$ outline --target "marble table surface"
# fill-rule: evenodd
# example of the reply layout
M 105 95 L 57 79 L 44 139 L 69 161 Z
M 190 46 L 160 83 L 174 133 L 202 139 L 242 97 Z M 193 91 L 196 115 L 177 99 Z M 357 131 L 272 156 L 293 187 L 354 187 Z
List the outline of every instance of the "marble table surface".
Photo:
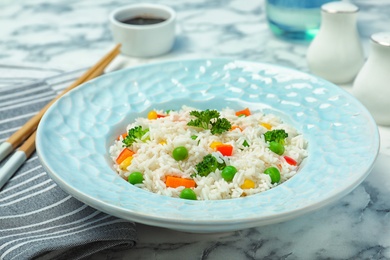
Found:
M 138 224 L 137 228 L 139 240 L 135 248 L 125 251 L 108 251 L 93 255 L 88 259 L 390 259 L 390 144 L 390 127 L 379 126 L 381 141 L 380 153 L 372 171 L 365 181 L 349 194 L 333 204 L 317 211 L 286 222 L 224 234 L 189 234 Z M 19 84 L 69 71 L 86 68 L 93 64 L 114 45 L 108 24 L 108 14 L 115 8 L 134 2 L 147 2 L 132 0 L 87 0 L 83 1 L 71 0 L 48 1 L 44 0 L 2 0 L 0 4 L 0 68 L 7 67 L 8 75 L 0 75 L 0 85 Z M 263 0 L 169 0 L 153 1 L 148 1 L 169 5 L 177 11 L 177 34 L 173 50 L 166 55 L 149 59 L 143 59 L 120 56 L 109 70 L 116 69 L 120 66 L 133 66 L 139 64 L 171 59 L 227 57 L 278 64 L 309 72 L 305 59 L 308 43 L 284 41 L 273 36 L 266 23 Z M 389 30 L 390 20 L 390 0 L 352 0 L 360 9 L 358 16 L 358 28 L 364 48 L 366 57 L 369 53 L 369 36 L 374 33 Z M 351 90 L 351 84 L 340 87 Z M 12 68 L 19 72 L 12 73 Z

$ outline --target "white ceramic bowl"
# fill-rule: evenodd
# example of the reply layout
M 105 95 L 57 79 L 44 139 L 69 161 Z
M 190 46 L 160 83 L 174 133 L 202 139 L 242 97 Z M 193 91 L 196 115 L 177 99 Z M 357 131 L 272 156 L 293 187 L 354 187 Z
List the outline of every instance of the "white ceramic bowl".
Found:
M 126 55 L 137 57 L 150 57 L 162 55 L 170 51 L 173 46 L 175 38 L 175 26 L 176 14 L 174 10 L 168 6 L 157 4 L 133 4 L 116 9 L 109 15 L 109 19 L 114 41 L 121 44 L 121 52 Z M 155 24 L 136 25 L 122 22 L 130 18 L 138 18 L 136 17 L 151 18 L 159 18 L 165 20 Z

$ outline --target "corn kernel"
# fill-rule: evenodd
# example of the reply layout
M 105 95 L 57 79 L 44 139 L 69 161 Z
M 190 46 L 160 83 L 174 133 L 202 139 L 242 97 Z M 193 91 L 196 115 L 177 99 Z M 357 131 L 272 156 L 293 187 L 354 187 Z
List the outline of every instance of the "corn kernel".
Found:
M 269 130 L 272 128 L 272 125 L 268 123 L 262 122 L 260 125 L 264 127 Z
M 147 116 L 148 119 L 150 120 L 154 120 L 158 118 L 157 113 L 157 112 L 153 110 L 149 112 Z
M 127 168 L 131 163 L 133 158 L 134 157 L 130 156 L 128 157 L 122 161 L 122 162 L 119 166 L 120 169 L 123 170 L 127 170 Z
M 223 144 L 220 142 L 215 141 L 210 144 L 210 148 L 214 149 L 214 151 L 217 147 L 218 146 Z
M 241 187 L 241 189 L 246 189 L 255 188 L 255 184 L 252 180 L 248 179 L 245 179 L 243 184 L 239 187 Z

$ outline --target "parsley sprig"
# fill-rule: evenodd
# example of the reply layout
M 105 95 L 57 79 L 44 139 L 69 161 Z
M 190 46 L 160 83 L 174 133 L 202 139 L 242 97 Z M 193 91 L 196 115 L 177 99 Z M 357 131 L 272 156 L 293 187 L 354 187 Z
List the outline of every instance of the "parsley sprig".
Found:
M 282 129 L 274 129 L 276 130 L 267 131 L 264 135 L 266 143 L 267 142 L 274 142 L 272 141 L 282 144 L 283 146 L 285 142 L 285 138 L 289 137 L 288 136 L 288 133 L 284 132 L 286 131 Z
M 231 129 L 231 123 L 225 118 L 220 118 L 220 113 L 216 110 L 210 110 L 208 109 L 204 111 L 199 111 L 195 110 L 190 112 L 190 115 L 196 117 L 196 119 L 193 119 L 189 122 L 186 124 L 189 126 L 197 127 L 210 130 L 212 134 L 220 134 Z
M 211 172 L 215 172 L 218 169 L 223 170 L 226 166 L 227 165 L 223 162 L 224 163 L 219 163 L 216 157 L 215 157 L 211 154 L 207 154 L 209 155 L 204 156 L 202 161 L 197 164 L 196 167 L 196 172 L 193 176 L 199 175 L 200 176 L 208 176 Z
M 129 128 L 128 135 L 123 139 L 122 143 L 123 141 L 124 146 L 128 147 L 138 140 L 145 141 L 148 139 L 143 139 L 143 136 L 150 130 L 148 129 L 142 129 L 142 126 L 137 126 L 130 129 Z

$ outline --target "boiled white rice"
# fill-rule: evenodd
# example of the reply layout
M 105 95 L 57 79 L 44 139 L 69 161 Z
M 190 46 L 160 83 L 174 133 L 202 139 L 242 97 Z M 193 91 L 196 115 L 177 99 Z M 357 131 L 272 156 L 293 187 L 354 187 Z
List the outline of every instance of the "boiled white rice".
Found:
M 130 148 L 135 152 L 130 166 L 125 170 L 121 170 L 115 160 L 124 148 L 121 136 L 108 150 L 113 161 L 113 166 L 120 176 L 126 180 L 130 173 L 137 171 L 143 173 L 144 179 L 143 184 L 135 184 L 140 188 L 159 194 L 167 196 L 178 197 L 184 187 L 172 188 L 166 187 L 165 182 L 166 175 L 171 175 L 186 178 L 193 178 L 197 184 L 194 189 L 198 200 L 215 200 L 241 197 L 266 191 L 284 182 L 296 174 L 300 163 L 307 155 L 307 143 L 301 134 L 290 125 L 283 123 L 281 119 L 272 114 L 254 113 L 246 117 L 237 117 L 233 109 L 227 108 L 220 111 L 221 116 L 229 120 L 231 124 L 240 126 L 242 130 L 238 129 L 225 132 L 219 135 L 212 135 L 209 130 L 201 130 L 186 125 L 193 118 L 190 113 L 194 108 L 183 106 L 180 111 L 170 111 L 166 117 L 150 120 L 146 118 L 138 118 L 132 123 L 128 125 L 126 131 L 136 126 L 141 126 L 150 130 L 146 135 L 150 138 L 145 142 L 135 142 Z M 224 160 L 227 165 L 234 165 L 238 170 L 231 182 L 225 181 L 221 176 L 221 171 L 217 170 L 205 177 L 199 176 L 193 177 L 197 165 L 208 154 L 212 154 L 220 160 Z M 271 124 L 272 129 L 284 129 L 288 135 L 285 142 L 285 151 L 282 157 L 269 150 L 269 145 L 264 139 L 264 133 L 268 131 L 261 123 Z M 210 148 L 210 144 L 216 141 L 231 144 L 234 148 L 232 156 L 226 157 Z M 184 145 L 188 150 L 188 159 L 178 162 L 172 156 L 173 148 Z M 272 165 L 279 168 L 281 176 L 280 182 L 272 185 L 270 175 L 264 174 L 264 170 Z M 246 178 L 255 182 L 255 188 L 245 189 L 240 188 Z M 294 166 L 287 163 L 283 156 L 287 155 L 297 161 L 298 165 Z M 245 139 L 248 143 L 249 147 L 242 146 Z M 194 135 L 198 137 L 194 140 L 190 137 Z M 156 113 L 163 114 L 163 110 Z

